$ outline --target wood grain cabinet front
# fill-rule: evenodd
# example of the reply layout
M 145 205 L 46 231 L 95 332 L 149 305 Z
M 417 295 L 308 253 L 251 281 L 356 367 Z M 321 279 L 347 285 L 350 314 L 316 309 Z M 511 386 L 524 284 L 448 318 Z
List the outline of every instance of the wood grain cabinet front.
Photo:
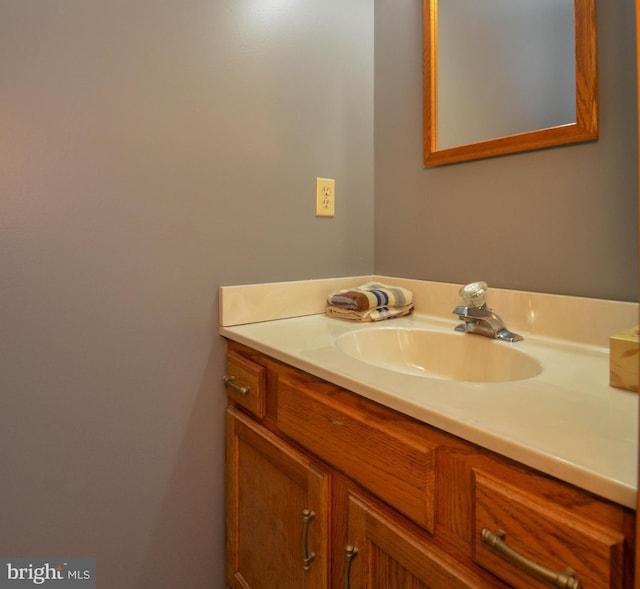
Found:
M 362 407 L 345 403 L 337 387 L 287 371 L 279 380 L 277 425 L 279 430 L 327 462 L 353 478 L 401 512 L 432 532 L 435 528 L 435 445 L 424 437 L 412 432 L 399 418 L 391 419 L 382 414 L 375 419 Z
M 232 589 L 549 589 L 632 589 L 634 580 L 635 512 L 605 500 L 460 439 L 236 343 L 229 342 L 228 373 L 239 387 L 248 382 L 255 398 L 247 403 L 247 393 L 228 387 L 227 452 L 227 581 Z
M 358 491 L 351 491 L 348 495 L 347 511 L 348 529 L 344 555 L 343 588 L 348 589 L 455 589 L 495 589 L 504 586 L 490 579 L 488 575 L 483 576 L 461 563 L 433 542 L 423 533 L 412 529 L 396 516 L 377 506 L 375 502 Z
M 474 469 L 474 557 L 477 562 L 518 589 L 544 589 L 550 587 L 577 589 L 581 587 L 596 589 L 624 588 L 624 535 L 614 528 L 601 524 L 534 493 L 535 488 L 525 490 L 514 486 L 509 481 L 491 475 L 480 469 Z
M 229 408 L 227 412 L 226 546 L 227 556 L 227 580 L 232 589 L 327 589 L 329 560 L 328 552 L 330 495 L 329 491 L 330 477 L 326 470 L 235 409 Z
M 260 419 L 265 416 L 266 406 L 266 369 L 259 364 L 231 350 L 227 356 L 226 370 L 224 378 L 224 382 L 229 398 Z

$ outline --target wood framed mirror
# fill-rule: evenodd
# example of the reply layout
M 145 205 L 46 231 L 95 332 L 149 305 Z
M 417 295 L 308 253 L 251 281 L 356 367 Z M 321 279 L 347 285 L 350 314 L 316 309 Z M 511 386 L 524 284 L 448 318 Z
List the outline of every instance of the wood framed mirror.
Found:
M 596 29 L 595 0 L 470 0 L 423 0 L 423 92 L 424 166 L 428 167 L 598 139 L 598 124 Z

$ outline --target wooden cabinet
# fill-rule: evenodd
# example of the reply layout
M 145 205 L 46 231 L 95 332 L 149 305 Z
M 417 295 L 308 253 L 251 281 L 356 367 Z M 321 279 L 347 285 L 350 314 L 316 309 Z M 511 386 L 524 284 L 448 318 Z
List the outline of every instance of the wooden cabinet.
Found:
M 327 471 L 234 408 L 228 408 L 227 413 L 227 548 L 228 582 L 233 589 L 324 589 L 328 587 L 329 479 Z
M 376 589 L 425 589 L 454 588 L 495 589 L 500 586 L 461 563 L 431 541 L 428 534 L 414 528 L 392 513 L 385 510 L 372 499 L 367 499 L 361 491 L 354 490 L 348 493 L 347 516 L 347 542 L 343 549 L 343 582 L 341 587 Z
M 277 424 L 279 431 L 370 489 L 375 489 L 378 496 L 429 531 L 433 531 L 435 516 L 435 445 L 417 432 L 413 432 L 403 423 L 384 418 L 384 412 L 374 418 L 366 406 L 348 405 L 338 389 L 327 383 L 321 383 L 305 374 L 288 371 L 281 374 L 278 387 Z
M 265 414 L 266 392 L 266 371 L 264 367 L 254 362 L 249 361 L 240 354 L 230 351 L 227 356 L 226 370 L 224 379 L 230 400 L 247 410 L 258 418 L 263 418 Z
M 234 378 L 230 389 L 227 430 L 227 578 L 232 589 L 299 589 L 303 588 L 368 589 L 487 589 L 568 587 L 629 589 L 633 586 L 634 512 L 530 469 L 230 341 L 228 369 Z
M 578 514 L 546 498 L 532 494 L 533 489 L 522 489 L 501 478 L 497 478 L 481 470 L 474 470 L 474 559 L 480 564 L 515 587 L 524 589 L 531 587 L 543 589 L 554 583 L 558 586 L 572 587 L 573 580 L 582 579 L 591 588 L 622 587 L 624 552 L 624 535 L 612 526 L 598 524 L 588 516 Z

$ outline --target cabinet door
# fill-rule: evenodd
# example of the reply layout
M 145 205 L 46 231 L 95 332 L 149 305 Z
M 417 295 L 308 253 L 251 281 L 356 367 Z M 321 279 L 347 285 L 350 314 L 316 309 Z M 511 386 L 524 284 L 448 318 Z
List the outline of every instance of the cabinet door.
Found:
M 329 563 L 328 559 L 329 477 L 327 473 L 251 419 L 233 408 L 228 408 L 227 414 L 227 578 L 232 589 L 326 589 Z
M 504 586 L 497 580 L 487 581 L 430 542 L 427 535 L 419 538 L 404 525 L 401 516 L 392 516 L 377 509 L 373 503 L 352 491 L 348 499 L 348 541 L 344 553 L 344 589 L 463 589 L 467 588 L 492 589 Z
M 474 467 L 474 560 L 518 589 L 543 589 L 547 587 L 578 587 L 579 580 L 590 589 L 620 589 L 624 586 L 625 562 L 625 538 L 621 532 L 592 520 L 535 493 L 535 487 L 527 490 L 512 485 L 507 480 Z

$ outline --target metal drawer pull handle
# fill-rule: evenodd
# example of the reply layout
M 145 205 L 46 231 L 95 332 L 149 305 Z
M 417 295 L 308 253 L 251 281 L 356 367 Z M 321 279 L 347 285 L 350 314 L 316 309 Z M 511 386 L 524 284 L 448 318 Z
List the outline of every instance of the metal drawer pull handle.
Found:
M 303 560 L 303 570 L 310 570 L 312 562 L 316 556 L 313 552 L 309 553 L 308 548 L 308 532 L 309 522 L 315 517 L 315 513 L 308 509 L 303 509 L 303 514 L 302 546 Z
M 247 395 L 250 391 L 250 387 L 241 385 L 235 383 L 235 376 L 227 376 L 223 376 L 223 380 L 225 387 L 233 389 L 238 392 L 242 395 Z
M 350 589 L 350 573 L 351 565 L 353 560 L 358 554 L 358 550 L 355 546 L 351 545 L 347 545 L 345 548 L 344 578 L 344 589 Z
M 487 528 L 483 528 L 481 535 L 481 540 L 486 545 L 494 552 L 502 557 L 509 562 L 528 573 L 532 576 L 553 586 L 562 589 L 582 589 L 581 582 L 575 576 L 575 572 L 569 568 L 561 572 L 557 572 L 547 568 L 531 560 L 509 547 L 504 540 L 507 534 L 502 530 L 492 532 Z

